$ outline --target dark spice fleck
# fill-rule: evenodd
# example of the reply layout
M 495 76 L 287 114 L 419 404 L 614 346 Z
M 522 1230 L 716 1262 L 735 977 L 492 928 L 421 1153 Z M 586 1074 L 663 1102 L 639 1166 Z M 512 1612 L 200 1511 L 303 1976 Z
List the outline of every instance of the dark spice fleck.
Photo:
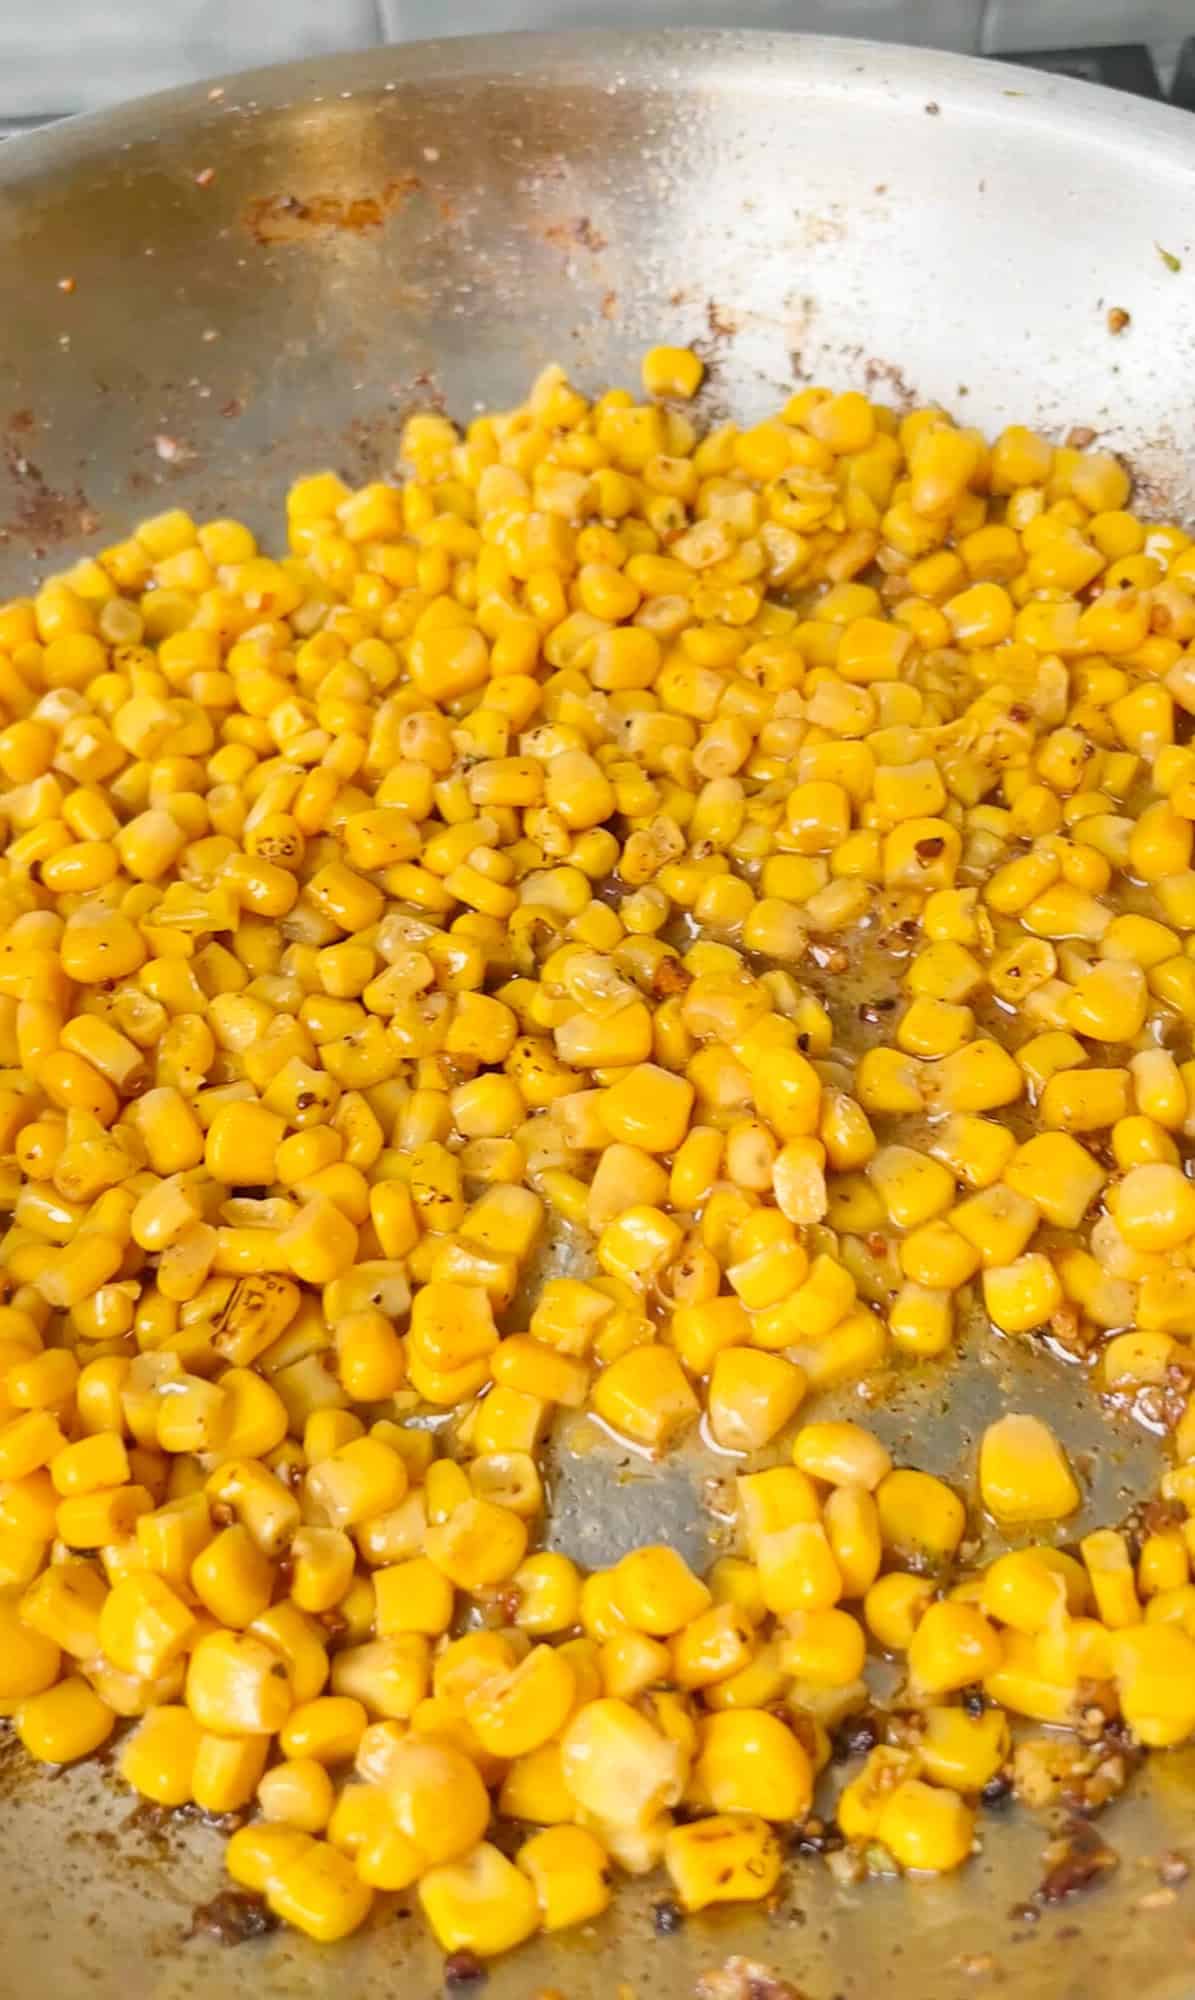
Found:
M 653 1905 L 653 1924 L 656 1934 L 662 1936 L 675 1934 L 682 1928 L 685 1920 L 683 1911 L 675 1901 L 666 1899 Z
M 444 1970 L 444 1981 L 447 1986 L 459 1986 L 482 1982 L 488 1977 L 486 1968 L 475 1952 L 463 1948 L 449 1955 L 445 1961 Z
M 981 1794 L 982 1802 L 990 1808 L 1004 1806 L 1012 1796 L 1013 1787 L 1010 1779 L 1002 1773 L 997 1773 L 983 1788 Z
M 849 1718 L 842 1726 L 834 1738 L 833 1753 L 837 1761 L 868 1754 L 881 1740 L 880 1719 L 868 1711 Z
M 270 1911 L 261 1897 L 244 1891 L 227 1890 L 218 1894 L 209 1901 L 193 1908 L 190 1930 L 183 1935 L 188 1939 L 200 1935 L 212 1935 L 225 1946 L 234 1946 L 267 1935 L 278 1927 L 279 1919 Z

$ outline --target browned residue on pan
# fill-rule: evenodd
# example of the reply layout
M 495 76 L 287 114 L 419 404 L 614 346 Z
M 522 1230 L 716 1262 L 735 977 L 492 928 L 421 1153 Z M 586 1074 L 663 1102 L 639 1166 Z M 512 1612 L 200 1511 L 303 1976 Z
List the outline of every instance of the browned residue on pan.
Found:
M 260 246 L 303 241 L 315 232 L 339 231 L 359 235 L 380 227 L 386 218 L 423 186 L 419 175 L 410 172 L 387 182 L 379 193 L 354 195 L 319 193 L 302 196 L 291 193 L 258 196 L 248 203 L 244 213 L 245 226 Z
M 541 234 L 544 240 L 558 248 L 568 251 L 578 247 L 596 255 L 608 247 L 608 239 L 587 214 L 544 224 L 536 233 Z
M 18 538 L 31 544 L 34 556 L 42 556 L 50 549 L 96 531 L 100 518 L 80 486 L 66 493 L 52 487 L 35 461 L 28 456 L 25 439 L 37 427 L 32 413 L 24 408 L 11 414 L 6 433 L 0 436 L 0 458 L 15 490 L 10 514 L 0 516 L 0 543 Z

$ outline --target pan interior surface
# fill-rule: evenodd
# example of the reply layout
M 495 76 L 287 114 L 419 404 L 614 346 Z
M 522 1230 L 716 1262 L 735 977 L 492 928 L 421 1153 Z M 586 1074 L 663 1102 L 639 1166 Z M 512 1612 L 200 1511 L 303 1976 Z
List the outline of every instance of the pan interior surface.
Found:
M 756 416 L 805 382 L 858 387 L 899 406 L 933 400 L 987 431 L 1020 420 L 1059 436 L 1079 425 L 1133 463 L 1143 510 L 1195 516 L 1195 146 L 1184 117 L 1051 78 L 921 52 L 792 37 L 612 35 L 453 41 L 265 72 L 84 120 L 0 151 L 0 246 L 10 278 L 0 319 L 0 594 L 14 593 L 167 506 L 238 517 L 276 539 L 287 482 L 323 464 L 356 481 L 391 471 L 404 417 L 430 404 L 458 418 L 518 400 L 541 365 L 558 359 L 585 390 L 634 378 L 640 352 L 657 339 L 697 345 L 708 365 L 698 420 Z M 1042 1828 L 1014 1811 L 960 1876 L 837 1888 L 819 1857 L 795 1858 L 778 1909 L 703 1916 L 657 1937 L 651 1884 L 629 1884 L 593 1931 L 529 1947 L 491 1969 L 487 1996 L 691 1994 L 699 1976 L 737 1952 L 773 1968 L 816 2000 L 875 1989 L 932 2000 L 997 1986 L 1018 1996 L 1186 1995 L 1195 1976 L 1195 1890 L 1158 1904 L 1155 1857 L 1191 1843 L 1195 1752 L 1156 1757 L 1106 1825 L 1122 1865 L 1087 1901 L 1026 1916 L 1041 1869 Z M 441 1989 L 442 1959 L 405 1908 L 330 1953 L 281 1933 L 232 1953 L 191 1930 L 191 1910 L 218 1888 L 222 1840 L 214 1829 L 137 1810 L 100 1765 L 32 1777 L 13 1739 L 0 1740 L 1 1994 L 65 1991 L 99 2000 L 230 2000 L 247 1992 L 364 2000 L 398 1986 L 413 1998 Z M 901 1377 L 863 1412 L 901 1457 L 972 1485 L 977 1435 L 1013 1392 L 1095 1468 L 1089 1522 L 1115 1520 L 1156 1483 L 1160 1447 L 1143 1432 L 1102 1412 L 1070 1371 L 973 1337 L 957 1370 Z M 603 1562 L 664 1533 L 696 1560 L 705 1548 L 707 1487 L 728 1465 L 697 1448 L 660 1467 L 563 1433 L 553 1457 L 554 1537 L 581 1561 Z

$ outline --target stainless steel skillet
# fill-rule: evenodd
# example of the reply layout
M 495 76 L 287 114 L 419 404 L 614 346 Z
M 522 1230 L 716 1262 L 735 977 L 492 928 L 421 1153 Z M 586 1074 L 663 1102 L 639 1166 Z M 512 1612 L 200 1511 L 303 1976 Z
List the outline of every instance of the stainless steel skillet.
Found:
M 517 398 L 543 360 L 561 359 L 585 386 L 632 379 L 639 351 L 652 339 L 698 340 L 711 360 L 705 411 L 759 414 L 798 380 L 867 385 L 892 400 L 936 398 L 985 427 L 1030 418 L 1059 433 L 1081 425 L 1130 455 L 1155 508 L 1195 516 L 1195 126 L 1182 114 L 1001 66 L 859 43 L 739 34 L 617 35 L 460 40 L 261 72 L 74 123 L 0 150 L 0 594 L 171 503 L 276 524 L 287 479 L 324 462 L 360 478 L 390 465 L 404 413 L 440 398 L 454 414 Z M 1105 1824 L 1122 1864 L 1108 1885 L 1034 1923 L 1010 1915 L 1039 1880 L 1040 1827 L 985 1818 L 985 1855 L 956 1879 L 837 1891 L 819 1860 L 797 1859 L 779 1912 L 694 1919 L 678 1935 L 655 1936 L 651 1885 L 628 1889 L 595 1933 L 525 1950 L 493 1970 L 486 1994 L 508 2000 L 551 1987 L 568 1997 L 690 1995 L 698 1975 L 738 1951 L 779 1969 L 815 2000 L 892 1990 L 897 2000 L 941 2000 L 994 1988 L 1019 1997 L 1182 1996 L 1195 1989 L 1195 1886 L 1159 1900 L 1154 1856 L 1195 1844 L 1195 1755 L 1165 1756 Z M 128 2000 L 318 1995 L 335 2000 L 436 1993 L 441 1969 L 415 1918 L 393 1917 L 330 1953 L 281 1935 L 231 1952 L 188 1933 L 191 1909 L 218 1885 L 220 1841 L 208 1828 L 153 1825 L 94 1768 L 34 1781 L 0 1741 L 0 1996 Z M 606 1454 L 558 1455 L 556 1534 L 583 1559 L 606 1560 L 639 1537 L 702 1541 L 696 1487 L 711 1469 L 695 1454 L 657 1477 Z M 1012 1362 L 973 1356 L 959 1375 L 902 1382 L 875 1417 L 911 1458 L 969 1476 L 973 1433 L 1009 1392 Z M 1017 1367 L 1015 1393 L 1099 1461 L 1092 1511 L 1113 1519 L 1151 1480 L 1153 1443 L 1107 1422 L 1065 1373 Z

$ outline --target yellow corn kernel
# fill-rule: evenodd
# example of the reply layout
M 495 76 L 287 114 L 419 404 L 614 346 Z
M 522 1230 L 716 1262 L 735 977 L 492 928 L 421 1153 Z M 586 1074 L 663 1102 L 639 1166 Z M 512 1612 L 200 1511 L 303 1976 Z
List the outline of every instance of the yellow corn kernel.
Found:
M 557 1734 L 572 1710 L 576 1694 L 576 1677 L 567 1659 L 557 1650 L 540 1644 L 507 1674 L 498 1674 L 475 1687 L 464 1699 L 464 1713 L 482 1748 L 490 1754 L 505 1759 L 528 1754 Z
M 221 1737 L 205 1731 L 200 1737 L 192 1772 L 191 1787 L 192 1798 L 201 1811 L 216 1814 L 240 1812 L 252 1802 L 264 1769 L 269 1749 L 268 1740 L 262 1736 Z
M 549 1932 L 594 1920 L 608 1906 L 611 1896 L 608 1859 L 605 1849 L 592 1833 L 577 1826 L 562 1826 L 541 1831 L 523 1844 L 516 1857 L 518 1867 L 530 1878 L 537 1898 L 542 1926 Z
M 1010 1753 L 1010 1734 L 1007 1719 L 997 1710 L 989 1709 L 974 1717 L 959 1707 L 933 1706 L 925 1710 L 923 1730 L 918 1740 L 918 1754 L 925 1773 L 934 1783 L 965 1794 L 977 1795 L 997 1775 Z
M 898 1469 L 886 1474 L 875 1491 L 882 1540 L 898 1557 L 936 1564 L 955 1553 L 965 1531 L 965 1511 L 956 1494 L 942 1481 L 918 1470 Z
M 975 1824 L 975 1810 L 955 1792 L 936 1788 L 912 1777 L 899 1784 L 886 1798 L 874 1833 L 879 1842 L 886 1847 L 900 1867 L 917 1872 L 946 1872 L 961 1865 L 970 1856 Z
M 370 1912 L 374 1891 L 362 1882 L 351 1860 L 325 1841 L 301 1835 L 304 1847 L 279 1863 L 266 1886 L 267 1901 L 272 1912 L 320 1943 L 336 1942 L 361 1926 Z
M 625 1556 L 611 1574 L 612 1601 L 621 1617 L 634 1628 L 655 1637 L 670 1637 L 707 1609 L 711 1603 L 710 1592 L 675 1551 L 665 1545 L 643 1547 Z
M 744 1674 L 752 1660 L 752 1623 L 745 1611 L 736 1603 L 716 1603 L 694 1618 L 676 1635 L 672 1650 L 672 1670 L 678 1685 L 686 1689 L 698 1688 L 710 1690 Z M 754 1576 L 756 1606 L 761 1617 L 766 1607 Z
M 566 1726 L 561 1742 L 563 1780 L 575 1802 L 589 1814 L 616 1827 L 641 1828 L 680 1799 L 687 1773 L 687 1759 L 679 1745 L 656 1730 L 648 1719 L 620 1699 L 606 1698 L 585 1704 Z
M 1191 1671 L 1195 1663 L 1195 1642 L 1184 1629 L 1172 1623 L 1161 1622 L 1118 1631 L 1113 1638 L 1114 1672 L 1124 1720 L 1140 1742 L 1150 1747 L 1167 1747 L 1186 1740 L 1195 1728 L 1195 1700 L 1192 1695 Z
M 186 1683 L 186 1704 L 198 1725 L 218 1735 L 272 1735 L 281 1727 L 293 1705 L 290 1680 L 284 1660 L 259 1639 L 242 1632 L 208 1632 L 199 1639 L 191 1656 Z
M 497 1848 L 483 1841 L 462 1859 L 434 1867 L 420 1879 L 418 1890 L 421 1907 L 441 1947 L 446 1951 L 469 1950 L 484 1958 L 515 1948 L 537 1929 L 541 1920 L 536 1888 Z
M 458 1588 L 474 1591 L 506 1580 L 516 1572 L 526 1550 L 527 1532 L 522 1519 L 508 1509 L 483 1499 L 469 1499 L 454 1509 L 444 1522 L 429 1527 L 425 1541 L 425 1553 L 437 1568 Z
M 1006 1333 L 1023 1333 L 1045 1324 L 1062 1303 L 1062 1287 L 1055 1268 L 1044 1254 L 1033 1252 L 1022 1256 L 1009 1264 L 985 1270 L 983 1274 L 984 1305 L 992 1323 Z
M 857 1682 L 862 1674 L 866 1650 L 866 1638 L 862 1627 L 855 1618 L 835 1607 L 821 1610 L 795 1613 L 786 1620 L 787 1637 L 780 1644 L 781 1665 L 801 1683 L 821 1688 L 848 1687 Z
M 728 1347 L 714 1357 L 706 1398 L 713 1440 L 725 1451 L 753 1452 L 771 1441 L 790 1419 L 803 1397 L 806 1377 L 803 1368 L 781 1356 L 744 1347 Z
M 307 1491 L 313 1503 L 320 1508 L 330 1524 L 343 1530 L 397 1508 L 407 1491 L 408 1477 L 404 1461 L 387 1445 L 372 1437 L 358 1437 L 341 1446 L 308 1470 L 306 1477 Z
M 981 1442 L 979 1475 L 982 1503 L 1001 1524 L 1064 1518 L 1080 1506 L 1081 1493 L 1056 1437 L 1038 1417 L 1009 1413 L 986 1428 Z
M 37 1760 L 61 1766 L 91 1755 L 110 1737 L 116 1721 L 115 1713 L 83 1679 L 70 1675 L 55 1686 L 21 1701 L 15 1710 L 15 1730 L 27 1752 Z
M 1000 1557 L 984 1571 L 980 1603 L 989 1617 L 1031 1636 L 1046 1629 L 1061 1606 L 1074 1615 L 1086 1611 L 1090 1604 L 1090 1591 L 1085 1571 L 1074 1559 L 1048 1547 L 1012 1551 Z
M 782 1822 L 803 1817 L 812 1802 L 813 1775 L 806 1751 L 780 1719 L 762 1709 L 738 1708 L 711 1717 L 703 1726 L 691 1782 L 695 1799 L 718 1813 L 752 1813 L 765 1820 Z
M 644 355 L 641 370 L 644 389 L 650 396 L 675 397 L 687 400 L 696 394 L 704 373 L 704 366 L 698 355 L 686 347 L 655 346 Z
M 602 1371 L 593 1386 L 592 1402 L 595 1412 L 613 1429 L 654 1450 L 663 1450 L 699 1413 L 699 1404 L 674 1352 L 662 1346 L 651 1344 L 633 1348 Z
M 310 1758 L 289 1759 L 274 1766 L 262 1776 L 257 1788 L 257 1797 L 263 1816 L 267 1821 L 293 1827 L 304 1833 L 317 1834 L 324 1830 L 331 1815 L 334 1798 L 332 1782 L 322 1764 Z
M 1000 1640 L 996 1630 L 977 1608 L 961 1602 L 948 1600 L 928 1605 L 917 1625 L 907 1650 L 910 1678 L 921 1693 L 932 1696 L 951 1692 L 981 1680 L 999 1666 L 1001 1658 Z
M 719 1813 L 671 1829 L 664 1841 L 664 1861 L 682 1907 L 693 1912 L 718 1901 L 758 1901 L 771 1893 L 779 1877 L 782 1861 L 780 1843 L 765 1820 L 750 1813 Z
M 1108 1628 L 1117 1630 L 1140 1623 L 1141 1609 L 1136 1589 L 1133 1568 L 1124 1536 L 1113 1530 L 1096 1530 L 1082 1539 L 1079 1549 L 1094 1592 L 1097 1615 Z
M 1176 1166 L 1160 1162 L 1133 1167 L 1114 1189 L 1108 1203 L 1120 1235 L 1135 1249 L 1145 1251 L 1168 1251 L 1186 1242 L 1195 1231 L 1195 1187 Z
M 187 1708 L 167 1704 L 151 1709 L 125 1744 L 119 1762 L 120 1776 L 135 1790 L 158 1805 L 177 1807 L 191 1802 L 194 1768 L 203 1735 L 199 1724 Z
M 189 1648 L 199 1631 L 194 1613 L 163 1578 L 147 1571 L 117 1580 L 104 1602 L 99 1616 L 99 1639 L 101 1648 L 112 1665 L 122 1671 L 149 1680 L 159 1679 Z

